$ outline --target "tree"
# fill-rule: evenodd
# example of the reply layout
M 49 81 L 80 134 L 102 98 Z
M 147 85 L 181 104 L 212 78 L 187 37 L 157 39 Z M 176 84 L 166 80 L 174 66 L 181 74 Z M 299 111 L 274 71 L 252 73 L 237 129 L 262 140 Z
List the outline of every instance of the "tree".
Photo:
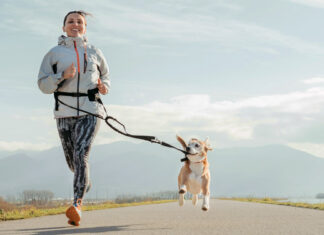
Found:
M 54 193 L 50 191 L 44 190 L 24 190 L 22 194 L 22 199 L 24 203 L 25 204 L 44 205 L 51 201 L 54 197 Z

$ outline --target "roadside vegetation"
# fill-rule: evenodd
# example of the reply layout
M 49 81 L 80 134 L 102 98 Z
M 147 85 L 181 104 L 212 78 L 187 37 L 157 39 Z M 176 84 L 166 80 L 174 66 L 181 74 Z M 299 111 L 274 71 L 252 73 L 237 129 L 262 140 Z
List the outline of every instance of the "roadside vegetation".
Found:
M 33 200 L 27 199 L 24 201 L 15 203 L 11 203 L 7 201 L 0 197 L 0 221 L 23 219 L 27 218 L 51 215 L 64 214 L 66 210 L 71 204 L 71 200 L 55 200 L 52 196 L 51 200 L 45 200 L 38 198 Z M 175 201 L 174 195 L 176 195 L 175 192 L 162 192 L 160 193 L 149 194 L 144 196 L 140 196 L 122 195 L 113 200 L 90 200 L 92 199 L 85 200 L 82 209 L 84 211 L 107 209 L 122 207 L 136 206 L 154 204 L 158 204 L 171 202 Z
M 324 203 L 319 203 L 315 204 L 299 202 L 291 202 L 283 201 L 286 199 L 282 198 L 255 198 L 249 197 L 251 198 L 220 198 L 218 199 L 225 200 L 232 200 L 246 202 L 251 202 L 260 203 L 271 204 L 288 206 L 306 208 L 313 209 L 324 210 Z

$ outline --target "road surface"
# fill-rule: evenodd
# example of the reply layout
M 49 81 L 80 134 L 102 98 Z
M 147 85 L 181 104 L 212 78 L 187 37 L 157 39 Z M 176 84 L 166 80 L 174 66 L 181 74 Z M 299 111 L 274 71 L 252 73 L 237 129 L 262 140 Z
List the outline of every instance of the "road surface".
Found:
M 178 234 L 228 234 L 232 235 L 241 234 L 253 235 L 254 234 L 260 234 L 264 235 L 271 234 L 277 235 L 281 234 L 286 235 L 290 234 L 294 235 L 303 234 L 324 234 L 324 211 L 283 206 L 254 203 L 219 200 L 211 200 L 211 207 L 208 212 L 204 212 L 200 209 L 201 203 L 200 199 L 198 204 L 195 208 L 190 201 L 186 201 L 184 207 L 180 208 L 177 203 L 172 203 L 119 208 L 84 212 L 80 227 L 69 226 L 65 215 L 48 216 L 22 220 L 0 222 L 0 234 L 34 234 L 38 235 L 57 234 Z

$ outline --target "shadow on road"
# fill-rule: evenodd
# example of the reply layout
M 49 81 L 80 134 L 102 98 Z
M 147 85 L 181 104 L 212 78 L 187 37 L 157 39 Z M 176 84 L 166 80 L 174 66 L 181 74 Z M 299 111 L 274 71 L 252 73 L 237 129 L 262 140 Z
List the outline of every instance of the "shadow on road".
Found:
M 72 234 L 81 233 L 79 234 L 86 233 L 100 233 L 118 231 L 129 230 L 127 231 L 143 230 L 147 230 L 145 229 L 137 229 L 131 228 L 133 229 L 127 229 L 130 227 L 135 225 L 123 225 L 119 226 L 107 226 L 88 228 L 68 227 L 58 227 L 44 228 L 26 229 L 22 229 L 18 231 L 25 232 L 30 232 L 34 231 L 34 235 L 44 235 L 51 234 L 49 235 L 64 234 Z M 165 228 L 159 228 L 159 230 L 163 229 L 167 229 Z
M 50 235 L 61 234 L 65 234 L 84 233 L 100 233 L 112 231 L 121 231 L 127 229 L 127 227 L 132 226 L 130 225 L 125 225 L 123 226 L 107 226 L 88 228 L 66 227 L 57 227 L 47 228 L 27 229 L 23 229 L 19 231 L 24 232 L 28 232 L 35 231 L 35 233 L 33 234 L 39 235 L 52 234 Z

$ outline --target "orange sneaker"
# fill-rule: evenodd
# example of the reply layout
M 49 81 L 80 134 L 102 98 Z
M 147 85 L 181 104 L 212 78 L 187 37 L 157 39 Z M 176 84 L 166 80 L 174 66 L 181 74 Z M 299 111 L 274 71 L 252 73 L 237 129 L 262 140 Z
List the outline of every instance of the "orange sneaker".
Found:
M 68 219 L 68 224 L 75 226 L 79 226 L 80 224 L 80 222 L 77 223 L 73 221 L 69 220 Z
M 76 203 L 68 208 L 66 211 L 66 216 L 67 216 L 69 220 L 68 223 L 75 226 L 79 226 L 80 224 L 81 216 L 81 212 L 82 200 L 80 199 L 78 199 Z

